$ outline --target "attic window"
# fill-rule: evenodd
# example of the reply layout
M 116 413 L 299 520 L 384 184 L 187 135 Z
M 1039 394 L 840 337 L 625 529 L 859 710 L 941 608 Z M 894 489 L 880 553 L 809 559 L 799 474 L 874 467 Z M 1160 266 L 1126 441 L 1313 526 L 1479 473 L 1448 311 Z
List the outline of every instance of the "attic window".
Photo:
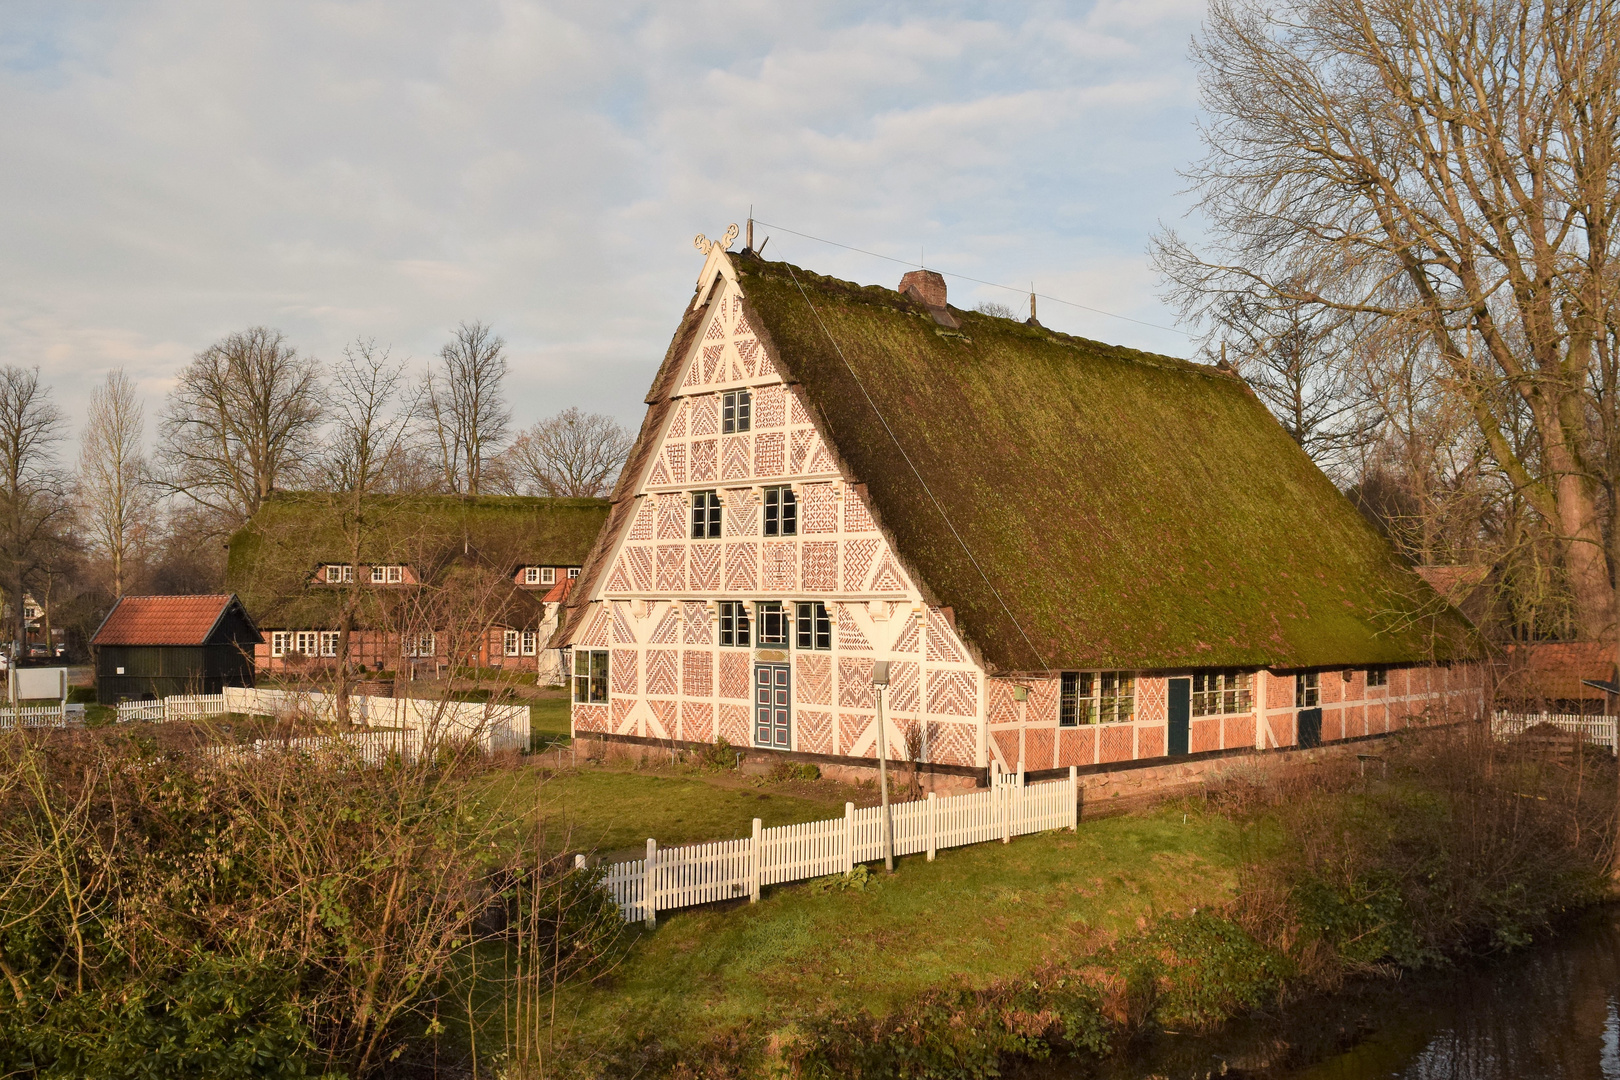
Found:
M 574 579 L 579 576 L 581 568 L 577 567 L 568 568 L 567 577 L 570 579 Z
M 1222 671 L 1194 674 L 1192 682 L 1191 716 L 1242 714 L 1252 711 L 1252 672 Z
M 1059 724 L 1066 727 L 1087 724 L 1129 722 L 1134 715 L 1134 676 L 1128 672 L 1104 671 L 1100 672 L 1063 672 L 1060 680 Z
M 536 567 L 528 567 L 524 569 L 523 580 L 524 584 L 534 585 L 540 583 L 540 568 Z
M 737 391 L 725 393 L 722 400 L 722 433 L 727 434 L 751 431 L 751 392 L 745 388 Z
M 552 567 L 539 568 L 540 584 L 550 585 L 555 584 L 556 576 L 556 570 Z
M 333 584 L 354 581 L 353 566 L 333 564 L 325 567 L 325 581 Z

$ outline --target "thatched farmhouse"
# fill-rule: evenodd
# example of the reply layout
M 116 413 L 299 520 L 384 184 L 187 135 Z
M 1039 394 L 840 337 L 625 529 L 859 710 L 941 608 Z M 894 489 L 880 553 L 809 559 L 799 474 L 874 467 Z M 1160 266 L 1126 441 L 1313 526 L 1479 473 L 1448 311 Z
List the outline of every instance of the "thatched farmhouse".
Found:
M 1482 706 L 1473 627 L 1397 556 L 1232 373 L 950 307 L 938 274 L 910 272 L 897 291 L 851 284 L 714 246 L 649 395 L 646 419 L 613 498 L 611 515 L 572 593 L 560 642 L 573 648 L 575 733 L 611 739 L 731 743 L 869 766 L 877 752 L 875 661 L 889 662 L 884 704 L 890 753 L 940 771 L 1040 769 L 1344 740 Z
M 606 500 L 515 497 L 396 496 L 371 499 L 364 519 L 356 522 L 339 502 L 318 494 L 276 495 L 230 542 L 227 578 L 265 634 L 254 656 L 260 673 L 317 678 L 337 665 L 343 622 L 350 620 L 350 665 L 376 673 L 432 678 L 452 670 L 479 668 L 560 678 L 559 654 L 547 647 L 558 627 L 561 606 L 608 512 Z

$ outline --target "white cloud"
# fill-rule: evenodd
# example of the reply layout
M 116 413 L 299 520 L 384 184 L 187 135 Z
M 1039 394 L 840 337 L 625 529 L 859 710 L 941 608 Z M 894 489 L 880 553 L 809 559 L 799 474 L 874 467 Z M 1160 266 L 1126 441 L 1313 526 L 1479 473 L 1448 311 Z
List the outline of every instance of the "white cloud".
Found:
M 924 247 L 933 266 L 1022 286 L 1163 323 L 1142 252 L 1156 221 L 1177 214 L 1175 169 L 1194 154 L 1192 76 L 1183 54 L 1203 7 L 1183 1 L 984 6 L 728 3 L 596 5 L 480 0 L 455 5 L 325 0 L 266 5 L 151 0 L 123 5 L 39 6 L 0 27 L 0 131 L 11 165 L 0 176 L 0 361 L 41 365 L 69 412 L 110 365 L 127 365 L 156 400 L 191 354 L 233 328 L 276 324 L 306 351 L 333 359 L 358 334 L 393 343 L 395 354 L 428 358 L 460 319 L 488 319 L 510 342 L 514 407 L 523 422 L 572 403 L 638 421 L 642 397 L 698 267 L 690 236 L 720 231 L 754 204 L 761 219 L 905 259 Z M 777 232 L 769 253 L 856 280 L 892 284 L 903 268 Z M 1141 347 L 1185 351 L 1178 336 L 1046 305 L 1043 322 Z M 988 299 L 994 291 L 958 282 L 952 295 Z

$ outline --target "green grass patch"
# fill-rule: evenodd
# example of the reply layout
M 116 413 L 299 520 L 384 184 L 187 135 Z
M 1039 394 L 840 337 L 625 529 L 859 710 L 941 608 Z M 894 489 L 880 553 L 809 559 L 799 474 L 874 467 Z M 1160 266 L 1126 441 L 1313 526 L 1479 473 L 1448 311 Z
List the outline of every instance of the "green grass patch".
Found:
M 546 697 L 530 703 L 531 725 L 531 745 L 538 750 L 570 739 L 570 702 L 566 692 L 560 691 L 553 697 Z

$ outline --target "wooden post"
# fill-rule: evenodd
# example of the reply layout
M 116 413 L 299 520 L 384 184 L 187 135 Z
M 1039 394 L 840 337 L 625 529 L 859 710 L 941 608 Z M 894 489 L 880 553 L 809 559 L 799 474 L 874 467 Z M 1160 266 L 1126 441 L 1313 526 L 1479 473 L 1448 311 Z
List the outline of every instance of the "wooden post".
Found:
M 655 839 L 649 838 L 647 843 L 643 885 L 644 923 L 650 929 L 656 927 L 656 878 L 657 844 Z
M 762 837 L 762 819 L 754 818 L 752 826 L 750 892 L 750 902 L 756 902 L 760 899 L 761 886 L 763 846 Z
M 853 802 L 846 802 L 845 813 L 845 845 L 846 851 L 845 872 L 852 872 L 855 864 L 855 843 L 854 816 L 855 808 Z
M 877 697 L 877 715 L 880 785 L 882 813 L 884 859 L 886 871 L 892 873 L 894 869 L 893 823 L 890 809 L 886 767 L 887 753 L 885 722 L 883 710 L 884 689 L 887 677 L 887 665 L 885 662 L 883 673 L 885 683 L 876 683 Z
M 934 861 L 936 852 L 937 839 L 936 828 L 936 794 L 931 790 L 927 797 L 927 828 L 928 832 L 927 853 L 927 861 Z
M 1071 795 L 1071 803 L 1073 815 L 1071 823 L 1071 831 L 1077 831 L 1080 818 L 1080 806 L 1077 771 L 1076 767 L 1071 765 L 1069 769 L 1069 779 Z
M 582 870 L 586 869 L 586 858 L 584 854 L 580 853 L 575 855 L 575 870 Z

